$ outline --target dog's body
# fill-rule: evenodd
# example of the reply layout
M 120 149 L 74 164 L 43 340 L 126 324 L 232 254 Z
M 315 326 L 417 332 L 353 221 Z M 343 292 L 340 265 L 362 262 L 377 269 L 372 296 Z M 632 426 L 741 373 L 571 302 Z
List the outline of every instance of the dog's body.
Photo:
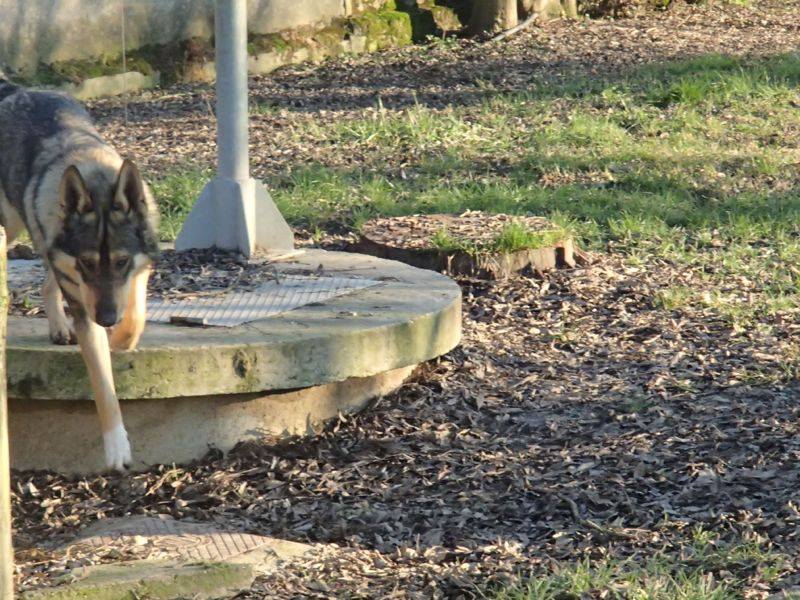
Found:
M 48 273 L 43 292 L 52 341 L 60 344 L 79 343 L 88 371 L 100 419 L 108 467 L 120 469 L 130 462 L 131 452 L 115 391 L 109 349 L 134 349 L 144 327 L 147 280 L 157 253 L 157 211 L 151 195 L 132 162 L 125 161 L 101 139 L 87 112 L 76 101 L 60 93 L 27 91 L 0 78 L 0 218 L 10 240 L 27 228 L 35 247 L 44 260 Z M 65 297 L 73 317 L 74 333 L 67 320 L 63 304 Z

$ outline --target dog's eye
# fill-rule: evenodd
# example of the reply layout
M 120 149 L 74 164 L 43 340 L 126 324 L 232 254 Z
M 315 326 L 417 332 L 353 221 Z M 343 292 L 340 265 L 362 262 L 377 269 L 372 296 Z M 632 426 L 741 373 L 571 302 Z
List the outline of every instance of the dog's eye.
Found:
M 119 258 L 115 260 L 114 265 L 117 270 L 123 270 L 128 266 L 130 259 L 130 257 L 125 257 L 123 258 Z
M 79 257 L 78 262 L 79 266 L 84 270 L 88 272 L 92 272 L 95 270 L 96 264 L 95 260 L 91 258 Z

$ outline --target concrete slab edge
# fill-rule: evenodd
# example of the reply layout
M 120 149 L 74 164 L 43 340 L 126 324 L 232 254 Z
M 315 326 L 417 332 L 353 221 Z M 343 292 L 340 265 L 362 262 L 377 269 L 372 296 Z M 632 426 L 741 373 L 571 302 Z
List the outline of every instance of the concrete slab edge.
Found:
M 249 587 L 258 574 L 251 564 L 213 563 L 182 564 L 171 561 L 137 561 L 137 562 L 86 567 L 81 575 L 74 575 L 76 581 L 55 587 L 29 591 L 20 595 L 20 600 L 130 600 L 134 598 L 146 598 L 150 600 L 171 600 L 179 598 L 188 598 L 208 600 L 229 596 Z
M 160 73 L 156 72 L 148 75 L 135 71 L 86 79 L 78 84 L 63 84 L 57 89 L 68 93 L 80 100 L 86 100 L 95 98 L 121 95 L 159 87 L 161 79 Z

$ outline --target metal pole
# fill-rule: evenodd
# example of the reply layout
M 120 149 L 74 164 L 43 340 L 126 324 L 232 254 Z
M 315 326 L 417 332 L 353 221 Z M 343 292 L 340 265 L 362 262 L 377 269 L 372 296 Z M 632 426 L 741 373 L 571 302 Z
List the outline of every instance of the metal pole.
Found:
M 6 240 L 5 231 L 0 227 L 0 600 L 11 600 L 14 594 L 13 583 L 13 554 L 11 530 L 10 473 L 9 448 L 8 443 L 8 410 L 6 390 L 5 350 L 6 340 L 6 329 L 8 298 L 6 282 Z
M 249 257 L 257 248 L 276 255 L 284 255 L 293 250 L 293 233 L 261 182 L 251 178 L 249 174 L 248 130 L 249 117 L 248 104 L 247 0 L 216 0 L 215 8 L 218 171 L 217 176 L 207 184 L 187 218 L 175 244 L 176 250 L 212 247 L 236 249 Z
M 215 21 L 217 80 L 217 129 L 219 176 L 238 181 L 243 181 L 249 179 L 248 124 L 247 37 L 247 0 L 217 0 Z

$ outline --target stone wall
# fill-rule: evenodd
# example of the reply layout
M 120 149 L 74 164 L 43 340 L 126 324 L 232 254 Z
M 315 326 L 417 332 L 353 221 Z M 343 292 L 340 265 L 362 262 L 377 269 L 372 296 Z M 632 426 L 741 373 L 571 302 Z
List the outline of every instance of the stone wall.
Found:
M 126 37 L 128 48 L 168 44 L 192 38 L 210 39 L 213 29 L 214 0 L 0 0 L 0 67 L 15 72 L 31 71 L 41 64 L 94 58 L 106 55 L 118 55 L 121 51 L 121 33 L 123 6 L 126 19 Z M 251 32 L 258 34 L 266 34 L 303 27 L 321 27 L 360 10 L 382 5 L 383 1 L 369 0 L 248 0 Z

